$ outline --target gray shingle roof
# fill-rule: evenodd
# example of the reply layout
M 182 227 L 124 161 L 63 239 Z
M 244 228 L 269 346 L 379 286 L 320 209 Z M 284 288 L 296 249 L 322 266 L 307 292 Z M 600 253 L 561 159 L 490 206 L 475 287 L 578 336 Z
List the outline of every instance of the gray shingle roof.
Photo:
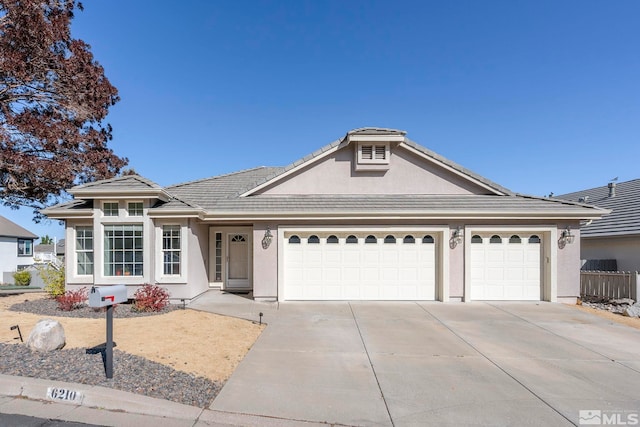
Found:
M 604 213 L 601 209 L 577 203 L 519 195 L 462 167 L 406 138 L 404 131 L 379 128 L 361 128 L 349 132 L 346 136 L 327 145 L 285 167 L 260 167 L 174 185 L 162 189 L 157 184 L 138 176 L 121 177 L 89 184 L 74 188 L 90 199 L 95 194 L 115 194 L 136 191 L 144 192 L 146 187 L 164 196 L 149 212 L 153 216 L 180 214 L 197 215 L 209 218 L 263 218 L 268 216 L 285 218 L 300 217 L 311 217 L 314 213 L 327 218 L 349 217 L 394 218 L 560 218 L 582 219 L 597 218 Z M 347 143 L 349 135 L 392 135 L 400 142 L 441 164 L 471 178 L 484 186 L 490 194 L 482 195 L 427 195 L 423 194 L 389 195 L 292 195 L 282 196 L 254 194 L 251 190 L 270 182 L 289 171 Z M 83 212 L 90 212 L 89 206 L 79 199 L 69 203 L 55 206 L 44 211 L 47 215 L 61 218 Z
M 148 179 L 138 175 L 128 175 L 84 184 L 74 187 L 70 191 L 70 193 L 83 192 L 87 190 L 108 191 L 130 191 L 156 189 L 162 189 L 159 185 Z
M 609 197 L 609 186 L 603 186 L 562 195 L 556 197 L 558 198 L 575 202 L 588 198 L 584 202 L 601 208 L 610 209 L 611 213 L 600 219 L 595 220 L 590 224 L 581 228 L 581 236 L 587 237 L 635 235 L 640 233 L 640 179 L 616 183 L 615 196 Z
M 174 185 L 166 187 L 166 191 L 180 200 L 189 202 L 206 210 L 212 209 L 216 205 L 219 200 L 236 196 L 241 189 L 253 186 L 257 182 L 263 180 L 265 176 L 269 176 L 282 170 L 282 167 L 259 167 L 246 170 Z M 158 207 L 161 209 L 166 209 L 170 207 L 172 202 Z
M 507 217 L 580 218 L 599 217 L 603 212 L 594 208 L 561 201 L 539 198 L 519 196 L 477 195 L 357 195 L 341 196 L 322 195 L 318 196 L 255 196 L 240 198 L 220 199 L 210 212 L 214 215 L 257 213 L 286 215 L 317 213 L 329 216 L 349 215 L 368 216 L 392 215 L 405 216 L 417 215 L 423 217 L 456 217 L 460 218 L 481 217 Z
M 38 238 L 38 236 L 19 225 L 0 215 L 0 236 L 6 237 L 10 237 L 30 239 L 34 239 Z

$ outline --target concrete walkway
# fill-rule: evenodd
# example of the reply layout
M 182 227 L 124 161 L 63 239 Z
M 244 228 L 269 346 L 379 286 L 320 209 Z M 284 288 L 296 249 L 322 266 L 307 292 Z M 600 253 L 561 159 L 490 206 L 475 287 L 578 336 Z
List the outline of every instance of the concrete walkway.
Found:
M 11 413 L 113 426 L 307 426 L 324 424 L 377 426 L 446 425 L 578 425 L 581 409 L 622 422 L 640 413 L 640 330 L 617 324 L 561 304 L 541 303 L 417 303 L 413 302 L 260 303 L 234 295 L 210 291 L 192 302 L 188 307 L 258 321 L 260 317 L 269 324 L 209 409 L 202 409 L 105 388 L 0 375 L 0 413 Z M 83 401 L 61 404 L 47 399 L 47 388 L 53 386 L 82 391 Z

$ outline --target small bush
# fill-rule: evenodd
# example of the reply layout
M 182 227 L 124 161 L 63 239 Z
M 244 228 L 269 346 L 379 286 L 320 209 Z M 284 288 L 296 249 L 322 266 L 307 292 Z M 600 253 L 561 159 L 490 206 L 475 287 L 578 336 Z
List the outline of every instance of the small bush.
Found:
M 64 268 L 56 269 L 49 266 L 39 268 L 39 273 L 45 285 L 44 289 L 48 294 L 52 298 L 56 298 L 65 294 L 65 272 Z
M 158 312 L 165 308 L 169 303 L 169 294 L 167 290 L 156 285 L 145 284 L 134 293 L 134 302 L 132 308 L 132 310 L 140 312 Z
M 14 279 L 15 285 L 20 286 L 28 286 L 31 282 L 31 274 L 29 271 L 25 270 L 21 270 L 13 273 L 13 277 Z
M 88 297 L 88 289 L 85 287 L 79 289 L 71 291 L 67 291 L 62 295 L 55 298 L 58 303 L 58 308 L 62 311 L 71 311 L 78 308 L 81 308 L 84 304 Z

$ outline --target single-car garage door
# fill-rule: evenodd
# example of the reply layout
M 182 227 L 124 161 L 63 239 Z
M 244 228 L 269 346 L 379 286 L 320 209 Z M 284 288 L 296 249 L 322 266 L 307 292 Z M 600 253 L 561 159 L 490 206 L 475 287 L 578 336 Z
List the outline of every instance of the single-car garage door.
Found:
M 508 234 L 474 234 L 471 239 L 471 300 L 541 300 L 541 240 L 537 234 Z
M 284 300 L 435 300 L 435 241 L 432 235 L 421 232 L 390 233 L 386 232 L 331 233 L 303 232 L 284 232 Z

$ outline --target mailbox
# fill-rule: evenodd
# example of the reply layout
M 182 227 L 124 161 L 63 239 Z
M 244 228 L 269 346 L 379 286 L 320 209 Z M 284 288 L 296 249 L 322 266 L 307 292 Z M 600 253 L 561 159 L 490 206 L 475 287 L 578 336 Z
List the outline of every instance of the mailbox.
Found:
M 99 287 L 93 286 L 89 294 L 89 306 L 97 308 L 101 307 L 105 307 L 116 304 L 126 302 L 127 300 L 127 291 L 125 285 L 112 285 L 106 286 Z

